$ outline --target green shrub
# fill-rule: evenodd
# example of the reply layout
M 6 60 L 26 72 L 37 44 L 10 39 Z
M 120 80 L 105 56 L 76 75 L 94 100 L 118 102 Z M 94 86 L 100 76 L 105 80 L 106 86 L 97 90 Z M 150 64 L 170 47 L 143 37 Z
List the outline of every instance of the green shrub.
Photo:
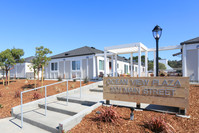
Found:
M 76 79 L 73 79 L 73 82 L 76 82 Z
M 60 75 L 58 78 L 58 81 L 62 81 L 62 79 Z
M 3 105 L 0 104 L 0 108 L 3 108 Z
M 84 84 L 86 84 L 90 81 L 89 80 L 86 76 L 86 78 L 84 78 Z

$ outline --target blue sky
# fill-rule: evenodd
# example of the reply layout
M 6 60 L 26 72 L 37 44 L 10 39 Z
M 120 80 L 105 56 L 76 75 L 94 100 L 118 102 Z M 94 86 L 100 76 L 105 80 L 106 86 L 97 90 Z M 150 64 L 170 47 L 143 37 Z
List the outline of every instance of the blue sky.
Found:
M 163 1 L 157 0 L 80 0 L 12 0 L 0 0 L 0 52 L 8 48 L 23 48 L 25 52 L 24 58 L 35 54 L 35 47 L 43 45 L 53 51 L 53 55 L 87 45 L 96 47 L 97 48 L 103 50 L 104 47 L 135 42 L 141 42 L 149 48 L 155 48 L 155 41 L 152 35 L 152 30 L 156 24 L 160 25 L 163 29 L 163 33 L 160 42 L 160 47 L 164 46 L 177 45 L 183 41 L 194 38 L 199 36 L 199 7 L 198 9 L 199 1 L 197 0 L 165 0 Z M 176 59 L 181 59 L 178 57 L 172 57 L 172 54 L 180 50 L 176 50 L 174 51 L 168 51 L 159 53 L 161 58 Z M 149 54 L 150 59 L 154 58 L 152 53 Z

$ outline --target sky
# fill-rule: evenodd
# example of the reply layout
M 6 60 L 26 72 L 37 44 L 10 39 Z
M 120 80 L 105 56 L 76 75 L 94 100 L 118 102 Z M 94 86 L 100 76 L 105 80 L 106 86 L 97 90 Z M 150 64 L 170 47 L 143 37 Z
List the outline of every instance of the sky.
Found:
M 199 0 L 138 0 L 61 0 L 0 0 L 0 52 L 6 49 L 17 48 L 23 49 L 25 53 L 24 57 L 34 56 L 35 52 L 35 47 L 43 46 L 49 48 L 53 53 L 52 55 L 58 54 L 66 51 L 85 46 L 91 46 L 103 50 L 104 47 L 125 44 L 137 42 L 141 42 L 149 48 L 155 48 L 155 40 L 152 35 L 152 30 L 157 24 L 163 29 L 161 37 L 159 41 L 159 47 L 178 45 L 182 42 L 199 36 Z M 177 59 L 178 61 L 181 57 L 173 57 L 172 55 L 180 50 L 174 50 L 172 51 L 168 51 L 160 52 L 160 57 L 166 59 L 172 60 Z M 153 59 L 153 53 L 149 53 L 149 59 Z M 124 55 L 127 57 L 130 55 Z

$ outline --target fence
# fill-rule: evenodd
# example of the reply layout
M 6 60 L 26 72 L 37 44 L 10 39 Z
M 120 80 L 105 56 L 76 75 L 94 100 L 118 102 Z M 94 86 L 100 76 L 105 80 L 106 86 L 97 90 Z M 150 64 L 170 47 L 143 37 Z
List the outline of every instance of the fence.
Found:
M 67 80 L 66 80 L 59 82 L 47 85 L 32 89 L 24 91 L 21 92 L 21 128 L 23 128 L 23 93 L 25 93 L 36 90 L 43 88 L 45 88 L 45 117 L 47 114 L 47 87 L 50 86 L 66 82 L 66 97 L 67 101 L 66 102 L 68 106 L 68 81 L 71 79 Z M 81 78 L 72 78 L 75 79 L 79 79 L 80 81 L 80 100 L 82 96 L 81 83 Z

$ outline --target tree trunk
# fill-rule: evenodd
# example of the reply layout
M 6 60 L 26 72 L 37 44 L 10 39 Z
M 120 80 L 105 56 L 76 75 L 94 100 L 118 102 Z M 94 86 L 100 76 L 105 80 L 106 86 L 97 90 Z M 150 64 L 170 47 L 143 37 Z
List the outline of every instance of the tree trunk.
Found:
M 7 85 L 8 77 L 8 70 L 6 68 L 6 80 L 5 85 Z
M 36 73 L 34 69 L 34 83 L 36 89 Z
M 38 78 L 37 76 L 38 80 L 38 85 L 39 83 L 39 70 L 38 68 L 37 74 Z
M 8 86 L 10 82 L 10 69 L 8 72 Z

